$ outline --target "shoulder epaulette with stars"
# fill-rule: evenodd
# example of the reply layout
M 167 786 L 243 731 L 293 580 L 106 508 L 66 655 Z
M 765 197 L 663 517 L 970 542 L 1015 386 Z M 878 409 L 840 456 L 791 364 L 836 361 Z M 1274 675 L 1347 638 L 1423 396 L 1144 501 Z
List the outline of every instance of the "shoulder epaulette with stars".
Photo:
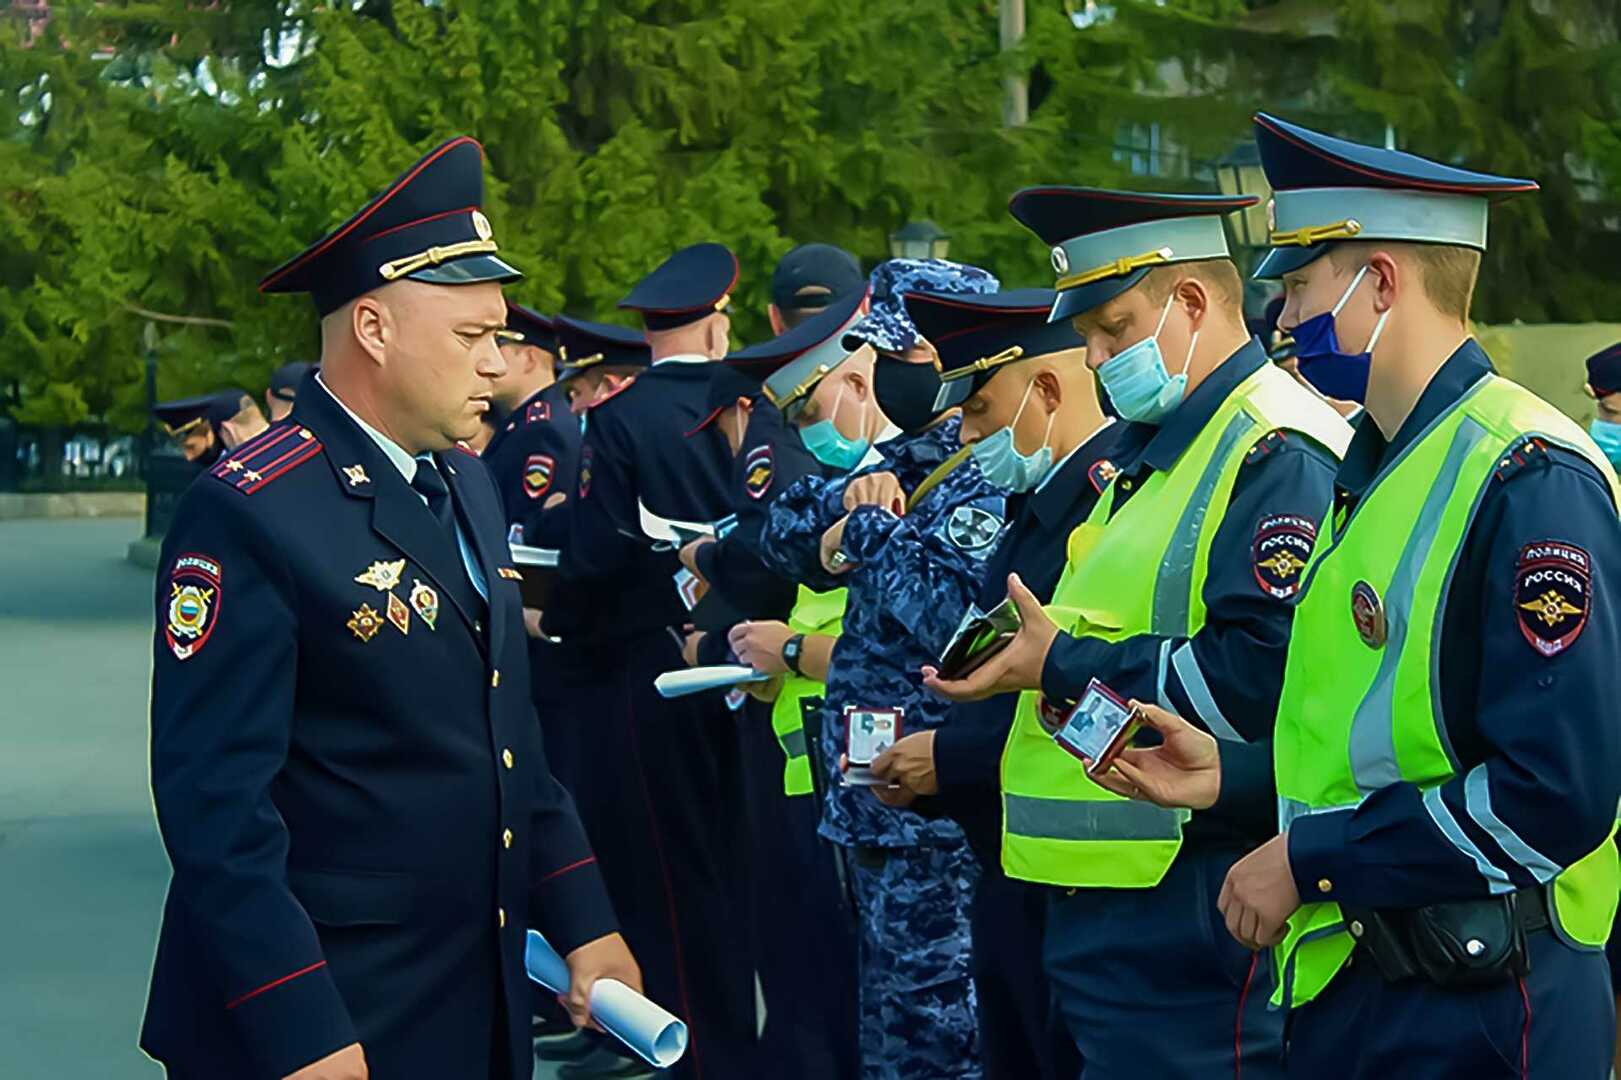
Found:
M 1534 436 L 1519 444 L 1510 448 L 1499 461 L 1494 473 L 1495 479 L 1500 482 L 1505 481 L 1532 464 L 1548 460 L 1548 446 L 1544 440 Z
M 259 436 L 241 445 L 209 469 L 209 475 L 245 494 L 254 494 L 274 480 L 321 454 L 322 444 L 309 429 L 297 423 L 287 422 L 273 426 Z
M 1287 442 L 1287 432 L 1281 429 L 1274 429 L 1265 435 L 1251 447 L 1246 456 L 1245 465 L 1253 465 L 1282 447 Z

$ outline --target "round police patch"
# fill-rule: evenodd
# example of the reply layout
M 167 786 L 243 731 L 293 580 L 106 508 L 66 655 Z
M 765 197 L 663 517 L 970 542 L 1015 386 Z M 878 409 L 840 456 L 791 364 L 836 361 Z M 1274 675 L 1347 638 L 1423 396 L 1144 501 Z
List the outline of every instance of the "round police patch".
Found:
M 170 649 L 178 660 L 187 660 L 202 649 L 217 623 L 221 599 L 221 566 L 215 558 L 203 554 L 187 553 L 176 559 L 170 575 L 165 636 Z
M 1522 635 L 1539 655 L 1550 658 L 1569 648 L 1585 628 L 1591 608 L 1591 560 L 1586 550 L 1558 540 L 1540 540 L 1522 548 L 1516 564 L 1514 596 L 1515 611 Z
M 527 458 L 523 474 L 524 493 L 531 499 L 538 499 L 550 489 L 553 477 L 555 462 L 551 455 L 541 454 L 533 454 Z
M 1387 638 L 1388 626 L 1382 603 L 1375 589 L 1367 581 L 1357 581 L 1353 587 L 1351 595 L 1351 615 L 1359 636 L 1365 644 L 1374 649 L 1382 648 Z
M 774 476 L 774 460 L 773 447 L 768 444 L 752 449 L 744 460 L 744 486 L 747 493 L 751 498 L 760 499 L 770 490 Z
M 1317 525 L 1310 519 L 1293 515 L 1271 515 L 1258 522 L 1252 546 L 1252 563 L 1255 579 L 1264 593 L 1279 600 L 1289 599 L 1299 592 L 1305 570 L 1315 543 Z
M 1002 523 L 997 516 L 977 507 L 963 506 L 954 509 L 947 522 L 947 538 L 956 546 L 967 551 L 975 551 L 991 546 L 1000 534 Z

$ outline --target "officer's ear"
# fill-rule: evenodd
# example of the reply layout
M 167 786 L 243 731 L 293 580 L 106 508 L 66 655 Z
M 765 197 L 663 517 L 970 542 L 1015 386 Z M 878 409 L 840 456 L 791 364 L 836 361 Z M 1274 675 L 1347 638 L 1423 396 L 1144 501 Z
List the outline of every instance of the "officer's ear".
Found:
M 779 336 L 788 328 L 777 305 L 773 302 L 768 305 L 768 318 L 774 336 Z
M 843 380 L 846 393 L 853 396 L 858 400 L 865 401 L 870 395 L 870 385 L 865 375 L 859 371 L 848 371 L 841 374 Z
M 1175 288 L 1176 303 L 1187 311 L 1191 326 L 1195 331 L 1201 329 L 1204 321 L 1210 312 L 1211 299 L 1209 290 L 1205 283 L 1197 277 L 1190 276 L 1183 279 Z
M 1049 368 L 1043 368 L 1034 378 L 1032 395 L 1045 403 L 1045 412 L 1054 413 L 1061 407 L 1063 399 L 1063 384 L 1057 373 Z
M 351 304 L 350 317 L 350 327 L 355 340 L 371 359 L 380 366 L 386 363 L 386 352 L 395 332 L 393 317 L 386 304 L 374 296 L 363 296 Z

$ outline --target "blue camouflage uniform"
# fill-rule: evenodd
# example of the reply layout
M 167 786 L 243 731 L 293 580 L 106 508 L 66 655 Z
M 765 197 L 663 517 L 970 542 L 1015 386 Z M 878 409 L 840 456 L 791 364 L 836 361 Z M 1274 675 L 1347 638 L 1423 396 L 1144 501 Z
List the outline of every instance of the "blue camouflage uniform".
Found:
M 932 430 L 879 445 L 882 461 L 848 477 L 802 479 L 773 504 L 765 535 L 766 556 L 799 581 L 818 589 L 849 587 L 843 634 L 833 648 L 818 765 L 828 780 L 820 835 L 851 850 L 852 879 L 860 922 L 861 1044 L 864 1077 L 978 1077 L 975 996 L 970 977 L 968 914 L 978 870 L 959 825 L 882 805 L 864 788 L 841 786 L 838 761 L 846 746 L 844 711 L 849 705 L 903 709 L 902 733 L 938 727 L 949 717 L 950 704 L 925 692 L 918 671 L 939 658 L 978 590 L 1003 522 L 1004 500 L 969 459 L 962 462 L 902 518 L 880 507 L 863 506 L 850 514 L 843 548 L 857 566 L 845 575 L 830 575 L 819 565 L 820 536 L 845 515 L 842 499 L 849 478 L 883 471 L 894 472 L 903 489 L 913 490 L 958 448 L 959 420 L 953 418 Z

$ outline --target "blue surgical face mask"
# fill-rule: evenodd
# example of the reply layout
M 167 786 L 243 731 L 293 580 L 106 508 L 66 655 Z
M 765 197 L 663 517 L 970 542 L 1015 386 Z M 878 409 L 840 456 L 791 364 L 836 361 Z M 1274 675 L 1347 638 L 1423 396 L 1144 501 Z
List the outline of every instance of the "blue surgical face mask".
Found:
M 1365 402 L 1373 352 L 1391 311 L 1382 312 L 1364 351 L 1353 354 L 1342 350 L 1337 337 L 1336 318 L 1367 273 L 1368 267 L 1364 265 L 1333 307 L 1300 323 L 1292 331 L 1300 375 L 1326 397 L 1359 403 Z
M 1595 418 L 1591 423 L 1588 430 L 1591 437 L 1612 464 L 1621 469 L 1621 423 Z
M 1035 489 L 1050 471 L 1053 463 L 1053 452 L 1048 443 L 1056 414 L 1050 414 L 1042 446 L 1033 454 L 1025 455 L 1016 448 L 1014 429 L 1032 393 L 1034 384 L 1033 379 L 1027 386 L 1024 396 L 1012 422 L 971 444 L 971 453 L 988 482 L 1011 493 L 1023 493 Z
M 1197 342 L 1198 330 L 1192 336 L 1181 372 L 1173 377 L 1168 374 L 1157 340 L 1175 300 L 1174 292 L 1168 300 L 1153 334 L 1112 356 L 1099 367 L 1097 374 L 1117 413 L 1128 421 L 1157 424 L 1180 404 L 1186 390 L 1188 365 Z
M 800 429 L 800 437 L 806 448 L 820 463 L 847 473 L 855 468 L 868 452 L 870 444 L 867 438 L 850 439 L 843 435 L 834 423 L 844 395 L 845 386 L 841 386 L 829 417 Z

